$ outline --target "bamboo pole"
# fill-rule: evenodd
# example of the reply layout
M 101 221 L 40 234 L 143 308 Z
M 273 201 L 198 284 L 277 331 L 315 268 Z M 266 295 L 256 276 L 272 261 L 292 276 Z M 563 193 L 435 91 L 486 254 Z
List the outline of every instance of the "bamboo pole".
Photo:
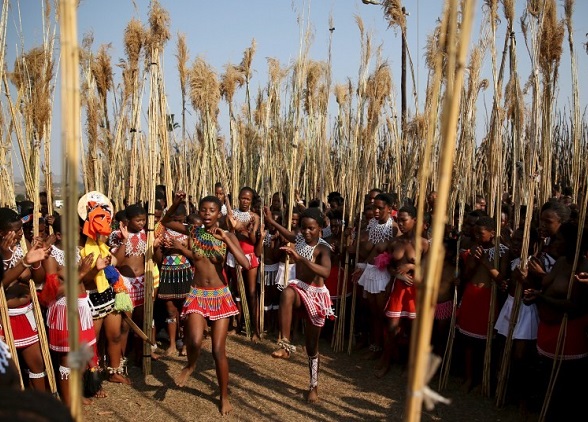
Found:
M 80 153 L 80 102 L 78 62 L 79 58 L 77 36 L 77 2 L 73 0 L 60 0 L 60 33 L 62 73 L 61 79 L 62 123 L 62 144 L 64 149 L 62 166 L 63 182 L 63 191 L 65 195 L 64 212 L 65 234 L 64 241 L 66 280 L 67 319 L 68 327 L 79 327 L 78 297 L 78 280 L 76 260 L 76 250 L 78 242 L 77 235 L 79 227 L 77 211 L 78 189 L 77 183 Z M 81 375 L 85 362 L 81 362 L 79 358 L 79 330 L 70 328 L 68 341 L 70 346 L 69 363 L 71 370 L 69 380 L 71 400 L 71 412 L 74 420 L 79 421 L 83 420 L 82 411 L 82 388 Z
M 348 345 L 347 352 L 349 356 L 352 350 L 353 344 L 354 329 L 356 308 L 357 300 L 357 282 L 353 283 L 352 298 L 350 316 L 350 324 Z M 359 257 L 359 243 L 361 231 L 361 222 L 363 214 L 363 208 L 364 207 L 360 208 L 358 228 L 357 226 L 356 231 L 356 240 L 355 263 L 356 268 L 358 261 Z M 363 207 L 363 201 L 359 201 L 361 202 Z
M 439 390 L 444 390 L 447 386 L 453 353 L 453 347 L 455 338 L 456 322 L 456 313 L 458 301 L 458 290 L 457 285 L 454 286 L 452 310 L 448 339 L 444 353 L 443 359 L 440 370 L 439 387 L 438 385 Z M 462 233 L 461 232 L 465 211 L 465 192 L 462 191 L 458 221 L 458 233 Z M 455 273 L 456 279 L 459 275 L 459 270 L 461 235 L 458 239 L 456 248 Z
M 522 297 L 522 284 L 518 283 L 515 289 L 514 301 L 510 316 L 508 334 L 506 339 L 505 348 L 503 355 L 498 377 L 498 383 L 496 393 L 496 405 L 500 407 L 504 404 L 507 388 L 509 373 L 514 330 L 517 323 Z M 534 204 L 534 199 L 537 185 L 535 177 L 531 177 L 529 182 L 530 184 L 525 223 L 523 233 L 523 237 L 522 250 L 520 260 L 520 267 L 521 271 L 525 271 L 527 267 L 527 260 L 528 256 L 531 226 Z
M 411 347 L 409 367 L 409 380 L 404 420 L 409 421 L 419 421 L 421 416 L 421 408 L 423 400 L 423 390 L 425 383 L 434 311 L 439 281 L 441 276 L 443 251 L 442 245 L 445 223 L 447 218 L 446 210 L 451 182 L 451 174 L 455 149 L 455 137 L 462 89 L 463 77 L 474 13 L 474 0 L 465 0 L 462 4 L 462 18 L 459 35 L 459 44 L 456 49 L 458 0 L 450 0 L 448 4 L 448 36 L 447 41 L 448 65 L 448 74 L 455 75 L 454 83 L 447 86 L 442 121 L 442 129 L 443 145 L 439 176 L 440 180 L 437 199 L 438 209 L 434 216 L 432 241 L 429 255 L 436 258 L 430 261 L 422 291 L 419 292 L 418 311 L 415 326 L 411 340 Z

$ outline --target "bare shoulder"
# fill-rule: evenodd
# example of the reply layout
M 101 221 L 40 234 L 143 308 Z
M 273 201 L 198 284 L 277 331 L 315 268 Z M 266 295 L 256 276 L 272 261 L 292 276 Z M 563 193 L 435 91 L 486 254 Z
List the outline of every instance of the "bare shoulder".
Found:
M 424 253 L 428 252 L 430 245 L 430 244 L 427 238 L 421 237 L 421 245 L 423 253 Z
M 328 254 L 328 256 L 330 256 L 332 252 L 331 248 L 325 244 L 321 243 L 319 243 L 316 248 L 315 251 L 319 254 Z

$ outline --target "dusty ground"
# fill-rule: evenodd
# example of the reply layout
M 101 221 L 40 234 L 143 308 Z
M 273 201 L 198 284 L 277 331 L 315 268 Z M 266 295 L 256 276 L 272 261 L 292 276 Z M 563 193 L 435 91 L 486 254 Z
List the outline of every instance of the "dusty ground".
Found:
M 229 336 L 227 347 L 230 364 L 230 395 L 234 410 L 225 420 L 253 421 L 292 420 L 334 421 L 360 420 L 365 421 L 402 421 L 406 381 L 406 375 L 401 367 L 396 366 L 382 379 L 376 379 L 373 375 L 374 362 L 364 360 L 357 351 L 351 355 L 333 353 L 328 342 L 322 341 L 320 346 L 322 357 L 319 381 L 321 399 L 318 404 L 308 405 L 303 398 L 309 379 L 306 355 L 301 350 L 288 361 L 273 359 L 270 355 L 276 343 L 268 339 L 255 346 L 243 336 Z M 198 367 L 184 388 L 177 388 L 172 380 L 184 364 L 186 357 L 172 357 L 153 362 L 153 373 L 144 380 L 139 368 L 130 368 L 129 374 L 133 382 L 132 387 L 104 382 L 108 398 L 94 399 L 92 404 L 85 407 L 85 421 L 213 421 L 220 417 L 218 410 L 218 389 L 213 360 L 210 351 L 210 340 L 206 340 Z M 515 407 L 496 409 L 491 400 L 474 393 L 464 395 L 459 390 L 459 380 L 451 378 L 446 393 L 453 401 L 450 406 L 440 405 L 433 411 L 423 413 L 422 421 L 522 421 Z

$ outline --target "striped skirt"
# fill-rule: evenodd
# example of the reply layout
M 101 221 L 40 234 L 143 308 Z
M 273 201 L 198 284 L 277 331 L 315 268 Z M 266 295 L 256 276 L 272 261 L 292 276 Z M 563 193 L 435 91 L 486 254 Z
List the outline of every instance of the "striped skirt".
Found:
M 69 347 L 67 317 L 66 297 L 62 297 L 50 305 L 48 309 L 47 321 L 48 329 L 49 348 L 57 352 L 70 352 Z M 88 297 L 86 294 L 78 298 L 79 324 L 80 332 L 79 343 L 85 343 L 91 346 L 96 343 L 96 339 L 93 322 L 92 314 Z
M 182 312 L 182 318 L 192 313 L 197 313 L 212 321 L 233 316 L 239 313 L 229 289 L 226 285 L 219 288 L 204 288 L 192 287 L 185 301 Z

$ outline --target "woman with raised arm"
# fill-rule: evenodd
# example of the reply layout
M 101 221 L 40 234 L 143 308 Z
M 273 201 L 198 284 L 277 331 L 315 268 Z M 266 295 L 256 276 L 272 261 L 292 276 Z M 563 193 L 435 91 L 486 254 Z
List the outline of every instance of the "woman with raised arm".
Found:
M 325 286 L 325 279 L 329 277 L 331 266 L 331 249 L 329 244 L 320 238 L 322 228 L 324 224 L 324 217 L 318 208 L 308 208 L 301 215 L 301 234 L 295 235 L 275 221 L 268 207 L 264 207 L 265 221 L 276 228 L 289 242 L 295 242 L 295 247 L 287 246 L 280 248 L 285 251 L 296 266 L 296 279 L 290 280 L 281 295 L 279 311 L 280 321 L 281 338 L 278 342 L 280 348 L 272 353 L 272 357 L 287 359 L 297 349 L 288 341 L 294 308 L 304 310 L 307 321 L 305 333 L 310 376 L 310 385 L 307 399 L 310 403 L 318 401 L 318 379 L 319 357 L 318 343 L 321 330 L 327 317 L 334 318 L 329 291 Z
M 187 346 L 188 362 L 176 379 L 177 386 L 184 386 L 195 368 L 201 349 L 204 332 L 207 326 L 207 318 L 211 323 L 212 351 L 220 389 L 220 412 L 224 415 L 233 410 L 228 398 L 228 387 L 229 369 L 225 346 L 229 322 L 229 318 L 238 312 L 226 282 L 223 272 L 227 251 L 231 252 L 239 264 L 245 269 L 249 269 L 249 262 L 243 253 L 235 236 L 218 228 L 218 221 L 221 215 L 221 202 L 216 196 L 207 196 L 199 201 L 199 214 L 204 227 L 185 226 L 181 223 L 175 222 L 171 218 L 180 204 L 184 202 L 186 194 L 182 192 L 177 192 L 173 203 L 161 222 L 168 229 L 189 234 L 195 272 L 191 290 L 183 306 L 182 315 L 185 319 L 185 342 Z

